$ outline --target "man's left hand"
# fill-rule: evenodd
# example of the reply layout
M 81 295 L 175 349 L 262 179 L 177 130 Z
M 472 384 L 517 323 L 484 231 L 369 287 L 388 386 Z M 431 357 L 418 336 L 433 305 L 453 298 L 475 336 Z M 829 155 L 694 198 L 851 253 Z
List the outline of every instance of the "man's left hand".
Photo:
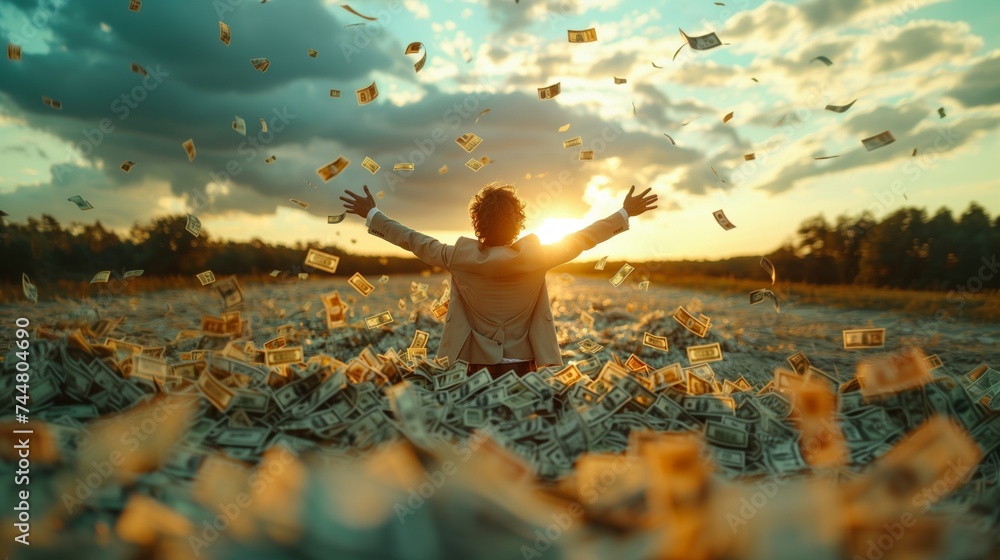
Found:
M 344 207 L 348 213 L 355 214 L 367 220 L 368 213 L 377 206 L 374 198 L 365 184 L 363 188 L 367 197 L 363 197 L 349 190 L 346 191 L 346 194 L 351 196 L 354 200 L 341 196 L 340 199 L 344 201 Z

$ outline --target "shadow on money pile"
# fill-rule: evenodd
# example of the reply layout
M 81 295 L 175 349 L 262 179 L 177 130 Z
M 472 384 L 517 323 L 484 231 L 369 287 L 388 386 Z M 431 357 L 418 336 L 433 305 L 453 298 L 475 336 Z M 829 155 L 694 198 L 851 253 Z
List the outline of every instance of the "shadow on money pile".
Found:
M 540 558 L 987 558 L 997 550 L 1000 509 L 1000 418 L 989 396 L 1000 375 L 985 364 L 962 379 L 931 376 L 932 363 L 916 348 L 862 361 L 858 376 L 839 384 L 799 356 L 761 387 L 743 378 L 719 381 L 709 365 L 650 367 L 633 355 L 624 364 L 593 358 L 516 377 L 512 372 L 493 380 L 485 370 L 467 376 L 464 362 L 425 361 L 426 352 L 377 354 L 369 345 L 347 364 L 321 352 L 307 357 L 291 325 L 257 350 L 238 311 L 203 324 L 203 332 L 184 331 L 165 348 L 151 349 L 113 339 L 95 342 L 116 327 L 105 320 L 67 334 L 37 327 L 32 340 L 30 494 L 30 548 L 14 543 L 18 519 L 4 521 L 6 553 L 18 558 Z M 3 393 L 10 403 L 16 391 L 12 355 L 5 360 Z M 4 463 L 17 469 L 16 440 L 3 445 Z M 359 328 L 359 341 L 373 335 Z M 6 437 L 19 425 L 8 422 Z

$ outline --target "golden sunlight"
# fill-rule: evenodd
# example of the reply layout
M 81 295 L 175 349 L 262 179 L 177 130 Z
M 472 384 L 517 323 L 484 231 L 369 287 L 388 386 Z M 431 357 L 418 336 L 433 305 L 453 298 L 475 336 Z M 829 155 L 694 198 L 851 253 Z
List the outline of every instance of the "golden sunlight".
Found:
M 589 225 L 584 220 L 567 218 L 550 218 L 545 219 L 533 232 L 538 236 L 542 244 L 549 244 L 557 242 L 566 235 L 577 231 Z

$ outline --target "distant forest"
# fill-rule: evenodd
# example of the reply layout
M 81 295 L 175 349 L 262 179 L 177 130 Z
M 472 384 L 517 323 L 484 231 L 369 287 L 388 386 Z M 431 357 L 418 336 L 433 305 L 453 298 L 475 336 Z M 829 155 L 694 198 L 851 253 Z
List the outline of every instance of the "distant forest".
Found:
M 775 265 L 779 280 L 823 284 L 851 284 L 878 287 L 939 290 L 956 290 L 958 285 L 977 290 L 1000 288 L 1000 274 L 995 265 L 1000 249 L 1000 216 L 992 219 L 982 206 L 973 203 L 957 218 L 945 207 L 929 217 L 924 209 L 902 208 L 877 221 L 870 213 L 838 217 L 831 223 L 821 215 L 806 219 L 797 230 L 797 238 L 764 255 Z M 197 239 L 185 231 L 186 216 L 159 217 L 146 224 L 136 224 L 122 237 L 98 223 L 62 225 L 50 215 L 28 219 L 26 223 L 0 224 L 0 260 L 3 264 L 0 282 L 18 284 L 23 271 L 33 279 L 89 281 L 96 272 L 143 269 L 148 276 L 194 275 L 209 268 L 218 276 L 229 274 L 266 274 L 276 269 L 293 273 L 309 271 L 302 266 L 306 249 L 312 247 L 341 256 L 338 273 L 386 274 L 418 272 L 428 267 L 413 258 L 378 259 L 352 254 L 348 248 L 299 242 L 293 246 L 271 245 L 257 238 L 245 243 L 212 238 L 205 229 Z M 756 255 L 713 261 L 676 261 L 638 265 L 638 273 L 652 270 L 668 276 L 702 276 L 755 279 L 767 278 Z M 579 273 L 593 272 L 593 264 L 576 263 L 560 267 L 560 271 Z

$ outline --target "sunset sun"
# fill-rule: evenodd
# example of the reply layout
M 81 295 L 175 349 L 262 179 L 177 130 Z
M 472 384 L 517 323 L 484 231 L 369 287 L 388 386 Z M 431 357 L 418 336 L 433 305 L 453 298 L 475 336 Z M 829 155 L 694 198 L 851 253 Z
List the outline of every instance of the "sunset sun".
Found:
M 557 242 L 562 239 L 565 235 L 579 230 L 589 224 L 579 219 L 559 218 L 551 218 L 546 218 L 538 227 L 533 230 L 540 240 L 542 244 L 549 244 Z

